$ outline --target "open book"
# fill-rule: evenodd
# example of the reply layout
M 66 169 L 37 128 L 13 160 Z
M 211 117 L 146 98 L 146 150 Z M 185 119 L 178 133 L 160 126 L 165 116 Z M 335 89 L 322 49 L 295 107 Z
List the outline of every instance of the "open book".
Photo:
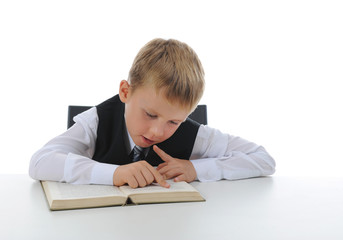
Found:
M 171 188 L 165 188 L 155 184 L 141 188 L 134 189 L 128 186 L 121 186 L 121 187 L 101 185 L 77 185 L 48 181 L 41 181 L 41 183 L 48 201 L 51 210 L 60 210 L 82 208 L 99 207 L 119 205 L 124 205 L 130 202 L 135 204 L 156 203 L 178 202 L 199 201 L 206 201 L 193 186 L 185 182 L 174 182 L 171 180 L 167 180 Z

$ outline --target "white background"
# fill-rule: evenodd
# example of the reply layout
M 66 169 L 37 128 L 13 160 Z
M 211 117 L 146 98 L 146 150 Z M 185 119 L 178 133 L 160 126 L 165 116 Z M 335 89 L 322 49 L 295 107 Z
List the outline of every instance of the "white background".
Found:
M 173 38 L 186 42 L 198 53 L 206 72 L 206 91 L 201 103 L 207 104 L 209 125 L 231 134 L 240 136 L 264 146 L 277 161 L 277 175 L 341 175 L 343 170 L 342 155 L 343 115 L 342 111 L 343 97 L 342 89 L 343 71 L 343 9 L 341 1 L 290 0 L 284 1 L 267 0 L 212 1 L 139 1 L 77 1 L 73 0 L 61 1 L 11 1 L 0 1 L 0 58 L 1 142 L 0 173 L 27 173 L 31 155 L 50 139 L 66 130 L 68 105 L 96 105 L 117 93 L 120 80 L 125 79 L 135 55 L 144 44 L 155 37 Z

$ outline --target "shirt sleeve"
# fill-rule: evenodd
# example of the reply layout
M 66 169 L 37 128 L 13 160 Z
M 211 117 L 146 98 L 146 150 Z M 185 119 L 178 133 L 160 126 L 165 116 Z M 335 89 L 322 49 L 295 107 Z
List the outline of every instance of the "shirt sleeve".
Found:
M 45 180 L 65 182 L 77 184 L 98 184 L 113 185 L 113 174 L 118 166 L 110 164 L 100 163 L 91 159 L 94 153 L 97 135 L 98 117 L 96 109 L 95 107 L 74 117 L 75 124 L 64 133 L 54 138 L 45 145 L 33 155 L 30 162 L 29 175 L 33 178 L 39 180 Z
M 233 180 L 247 178 L 270 175 L 275 172 L 275 161 L 266 151 L 263 147 L 238 137 L 223 133 L 216 129 L 201 125 L 198 132 L 191 156 L 191 161 L 193 164 L 196 171 L 198 180 L 203 181 L 214 181 L 222 179 Z

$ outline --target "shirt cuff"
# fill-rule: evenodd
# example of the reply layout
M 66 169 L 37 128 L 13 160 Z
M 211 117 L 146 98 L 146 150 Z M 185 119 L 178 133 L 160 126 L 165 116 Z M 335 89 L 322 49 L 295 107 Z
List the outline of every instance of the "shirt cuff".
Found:
M 91 184 L 108 185 L 113 185 L 113 176 L 114 172 L 118 166 L 119 165 L 115 165 L 103 163 L 98 163 L 98 161 L 92 169 Z
M 218 159 L 212 158 L 205 158 L 207 159 L 202 159 L 190 160 L 192 163 L 194 167 L 197 174 L 197 179 L 202 182 L 213 181 L 217 181 L 223 178 L 222 177 L 221 169 L 217 166 L 216 161 Z

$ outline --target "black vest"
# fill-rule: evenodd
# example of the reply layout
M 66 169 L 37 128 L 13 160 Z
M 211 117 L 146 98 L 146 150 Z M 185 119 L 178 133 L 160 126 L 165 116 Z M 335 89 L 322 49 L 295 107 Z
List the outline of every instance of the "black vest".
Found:
M 124 139 L 124 134 L 126 130 L 125 125 L 124 113 L 125 109 L 125 104 L 121 102 L 118 95 L 117 95 L 96 106 L 99 120 L 97 132 L 97 136 L 95 152 L 93 156 L 93 159 L 99 162 L 121 165 L 127 164 L 132 162 L 128 155 Z M 174 158 L 185 159 L 189 160 L 200 124 L 188 118 L 185 122 L 182 123 L 174 134 L 168 139 L 156 145 Z M 150 146 L 149 152 L 145 160 L 154 166 L 156 166 L 163 162 L 157 154 L 153 150 Z

